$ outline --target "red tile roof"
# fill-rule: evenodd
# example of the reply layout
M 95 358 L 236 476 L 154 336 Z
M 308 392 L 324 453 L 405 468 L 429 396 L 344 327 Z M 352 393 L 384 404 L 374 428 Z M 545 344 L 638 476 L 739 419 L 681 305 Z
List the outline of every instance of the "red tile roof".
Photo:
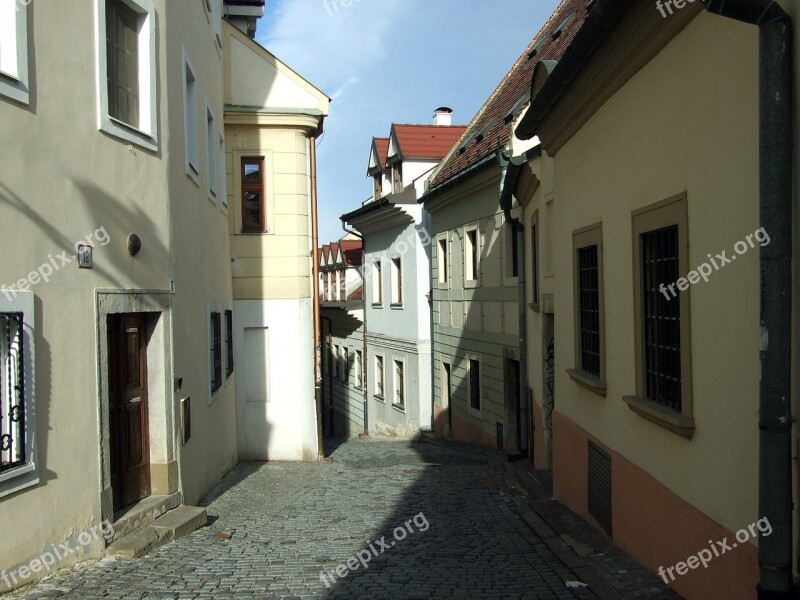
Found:
M 380 164 L 381 169 L 385 169 L 386 165 L 387 158 L 389 145 L 389 138 L 373 138 L 373 143 L 378 156 L 379 166 Z
M 392 134 L 399 147 L 395 149 L 403 160 L 412 159 L 420 160 L 425 159 L 439 161 L 445 157 L 455 141 L 459 139 L 466 128 L 461 126 L 411 125 L 401 124 L 392 124 Z
M 529 99 L 534 68 L 541 60 L 559 60 L 584 22 L 587 14 L 587 0 L 562 0 L 560 5 L 502 81 L 457 141 L 430 181 L 430 189 L 435 188 L 475 165 L 501 148 L 508 142 L 512 134 L 511 123 L 506 122 L 506 117 L 518 101 L 525 95 Z M 573 12 L 575 16 L 555 39 L 545 42 L 533 57 L 529 58 L 532 49 L 542 40 L 547 40 Z M 463 140 L 469 140 L 465 152 L 458 152 Z M 517 106 L 514 118 L 522 111 L 524 106 Z M 482 140 L 476 141 L 476 136 L 485 129 Z
M 353 265 L 357 266 L 362 264 L 363 240 L 341 240 L 340 244 L 344 255 L 344 259 L 347 264 L 353 266 Z

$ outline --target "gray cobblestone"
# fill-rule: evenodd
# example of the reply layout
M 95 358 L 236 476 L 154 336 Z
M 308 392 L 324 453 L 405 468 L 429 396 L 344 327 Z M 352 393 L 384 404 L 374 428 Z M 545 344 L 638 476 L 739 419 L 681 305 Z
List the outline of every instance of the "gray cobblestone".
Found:
M 335 448 L 332 462 L 314 464 L 244 463 L 229 473 L 204 501 L 213 520 L 207 527 L 161 548 L 143 559 L 131 562 L 106 559 L 67 574 L 61 574 L 17 592 L 14 596 L 33 599 L 54 598 L 274 599 L 341 598 L 487 598 L 587 599 L 596 597 L 590 588 L 569 589 L 564 582 L 577 578 L 518 516 L 514 501 L 504 491 L 504 468 L 500 461 L 485 454 L 415 442 L 352 440 Z M 412 523 L 414 531 L 383 554 L 326 588 L 319 576 L 320 569 L 330 572 L 382 536 L 393 542 L 393 531 L 421 511 L 431 527 L 423 533 Z M 217 537 L 221 532 L 232 536 L 228 541 Z

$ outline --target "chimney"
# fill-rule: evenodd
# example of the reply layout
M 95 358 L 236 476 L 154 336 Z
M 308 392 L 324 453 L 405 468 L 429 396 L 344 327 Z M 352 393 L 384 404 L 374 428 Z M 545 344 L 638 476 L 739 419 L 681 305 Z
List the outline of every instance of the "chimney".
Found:
M 452 126 L 452 117 L 453 109 L 446 107 L 437 108 L 434 115 L 433 124 L 437 126 Z

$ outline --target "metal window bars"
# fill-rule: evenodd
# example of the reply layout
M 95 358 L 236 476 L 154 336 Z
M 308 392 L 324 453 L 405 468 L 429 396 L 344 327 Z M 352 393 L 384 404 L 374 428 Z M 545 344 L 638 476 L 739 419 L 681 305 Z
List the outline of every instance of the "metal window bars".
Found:
M 26 464 L 25 396 L 23 366 L 23 313 L 0 313 L 0 473 Z

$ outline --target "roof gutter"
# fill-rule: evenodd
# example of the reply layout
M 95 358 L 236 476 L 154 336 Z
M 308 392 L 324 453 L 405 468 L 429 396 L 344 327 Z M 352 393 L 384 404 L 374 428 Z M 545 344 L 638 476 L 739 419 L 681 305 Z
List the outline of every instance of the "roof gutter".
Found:
M 580 29 L 542 88 L 532 99 L 531 105 L 524 115 L 515 131 L 517 138 L 521 140 L 531 140 L 535 135 L 540 125 L 564 94 L 569 86 L 583 69 L 597 49 L 633 4 L 633 0 L 596 0 Z
M 760 436 L 759 479 L 759 517 L 768 519 L 774 530 L 772 535 L 759 537 L 758 545 L 760 569 L 759 600 L 792 598 L 792 465 L 791 433 L 793 424 L 791 380 L 792 266 L 792 196 L 794 140 L 793 131 L 793 29 L 791 18 L 775 0 L 702 0 L 706 11 L 759 27 L 760 115 L 760 224 L 770 235 L 771 243 L 760 248 L 761 332 L 760 362 L 761 368 L 759 422 Z

